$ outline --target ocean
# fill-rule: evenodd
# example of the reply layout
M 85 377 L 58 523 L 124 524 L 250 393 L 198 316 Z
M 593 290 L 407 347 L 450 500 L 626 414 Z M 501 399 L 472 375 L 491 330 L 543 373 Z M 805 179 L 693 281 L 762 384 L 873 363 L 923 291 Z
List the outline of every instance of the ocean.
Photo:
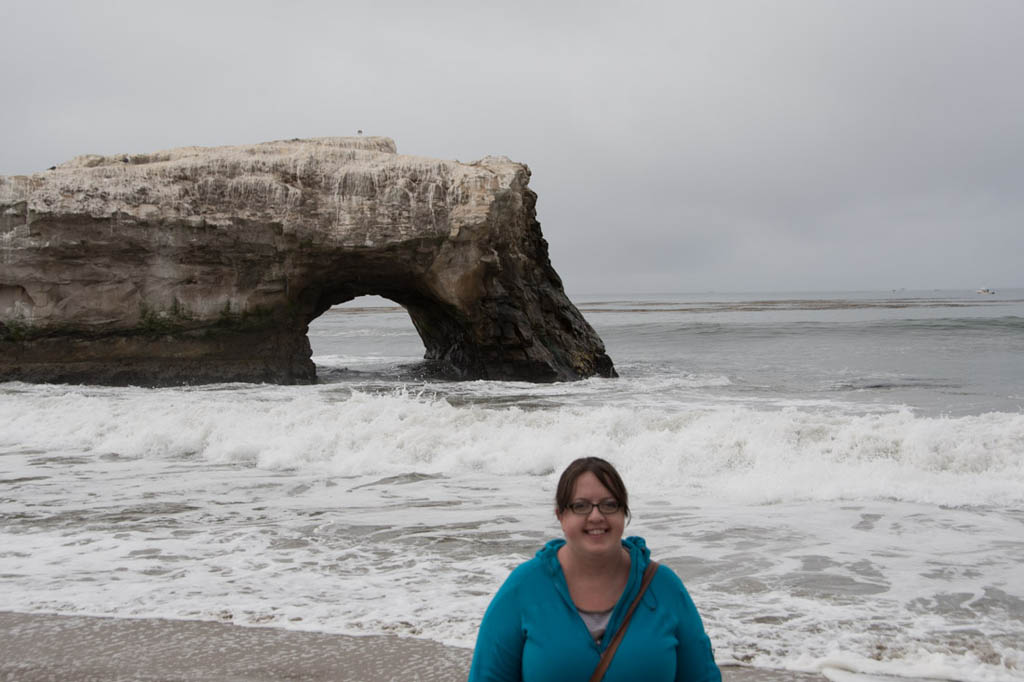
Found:
M 417 368 L 424 349 L 403 309 L 384 299 L 362 298 L 330 310 L 311 324 L 310 337 L 321 382 L 312 386 L 233 384 L 158 389 L 0 383 L 0 611 L 206 620 L 345 634 L 391 633 L 471 648 L 483 610 L 510 570 L 560 531 L 553 513 L 554 486 L 561 468 L 577 456 L 598 455 L 617 464 L 630 491 L 633 516 L 625 533 L 645 536 L 655 558 L 677 570 L 695 599 L 721 663 L 834 674 L 833 679 L 906 676 L 975 682 L 1024 679 L 1024 290 L 897 292 L 593 295 L 571 297 L 605 342 L 621 378 L 541 385 L 515 382 L 426 380 Z

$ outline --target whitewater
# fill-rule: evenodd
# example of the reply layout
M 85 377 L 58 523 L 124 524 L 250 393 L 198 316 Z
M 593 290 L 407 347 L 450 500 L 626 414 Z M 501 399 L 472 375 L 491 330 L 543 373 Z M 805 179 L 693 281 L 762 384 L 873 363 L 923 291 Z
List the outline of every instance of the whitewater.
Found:
M 483 609 L 508 572 L 559 532 L 552 501 L 557 473 L 576 456 L 599 455 L 617 464 L 630 490 L 633 516 L 625 533 L 645 536 L 656 558 L 679 572 L 700 609 L 720 662 L 781 669 L 974 681 L 1024 680 L 1024 343 L 1024 290 L 980 297 L 972 292 L 693 294 L 573 297 L 607 344 L 621 378 L 543 385 L 509 382 L 424 380 L 416 365 L 424 350 L 405 312 L 387 300 L 361 299 L 325 313 L 309 330 L 321 383 L 310 387 L 236 384 L 158 389 L 0 383 L 0 611 L 206 620 L 349 634 L 392 633 L 471 648 Z

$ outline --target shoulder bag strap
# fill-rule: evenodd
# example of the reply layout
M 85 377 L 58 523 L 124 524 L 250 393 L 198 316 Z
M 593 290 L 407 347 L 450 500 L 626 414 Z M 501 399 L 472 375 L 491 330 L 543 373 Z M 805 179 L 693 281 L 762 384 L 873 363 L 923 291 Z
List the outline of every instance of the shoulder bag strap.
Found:
M 594 672 L 590 678 L 590 682 L 601 682 L 624 635 L 634 612 L 652 580 L 659 565 L 657 561 L 651 561 L 645 570 L 639 591 L 630 606 L 620 626 L 608 646 L 604 651 Z

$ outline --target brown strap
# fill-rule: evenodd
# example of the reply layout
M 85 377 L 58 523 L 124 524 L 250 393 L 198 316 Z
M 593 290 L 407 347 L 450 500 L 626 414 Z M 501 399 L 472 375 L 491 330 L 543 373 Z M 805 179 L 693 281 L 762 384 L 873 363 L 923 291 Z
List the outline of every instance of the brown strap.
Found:
M 604 651 L 594 672 L 590 678 L 590 682 L 601 682 L 624 635 L 633 614 L 650 583 L 659 565 L 657 561 L 651 561 L 645 570 L 639 591 L 630 606 L 622 622 L 610 643 Z

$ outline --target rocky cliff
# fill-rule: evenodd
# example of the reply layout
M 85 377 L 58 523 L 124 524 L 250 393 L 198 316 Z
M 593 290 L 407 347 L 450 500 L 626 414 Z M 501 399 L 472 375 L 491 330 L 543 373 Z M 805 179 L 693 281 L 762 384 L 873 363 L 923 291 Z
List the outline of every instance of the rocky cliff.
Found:
M 315 382 L 307 331 L 309 322 L 334 305 L 368 293 L 384 296 L 404 306 L 423 341 L 429 368 L 450 377 L 548 381 L 616 374 L 599 337 L 568 299 L 553 268 L 535 214 L 536 195 L 528 188 L 529 168 L 499 156 L 468 163 L 398 155 L 393 141 L 385 137 L 292 140 L 234 147 L 177 149 L 149 154 L 83 156 L 36 175 L 0 177 L 0 380 L 162 385 L 222 381 Z

